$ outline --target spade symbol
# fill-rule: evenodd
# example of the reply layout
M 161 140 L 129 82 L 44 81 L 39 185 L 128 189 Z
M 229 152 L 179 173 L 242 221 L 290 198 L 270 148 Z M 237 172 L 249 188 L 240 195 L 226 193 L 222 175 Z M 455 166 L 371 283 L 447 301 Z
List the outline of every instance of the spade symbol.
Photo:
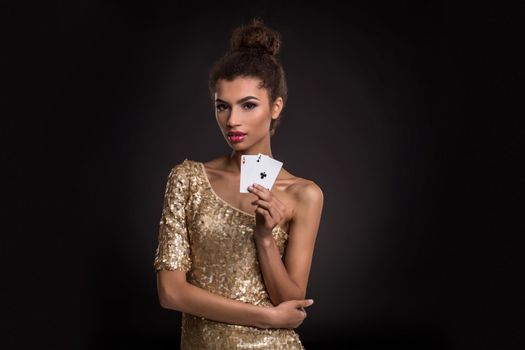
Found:
M 265 176 L 266 178 L 267 174 L 265 172 L 261 172 L 260 174 L 260 178 L 263 179 L 264 179 Z

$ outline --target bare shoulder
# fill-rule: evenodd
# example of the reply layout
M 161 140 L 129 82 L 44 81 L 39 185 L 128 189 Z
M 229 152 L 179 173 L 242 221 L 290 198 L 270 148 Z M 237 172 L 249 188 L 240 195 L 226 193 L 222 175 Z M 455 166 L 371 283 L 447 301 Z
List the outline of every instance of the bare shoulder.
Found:
M 306 206 L 322 206 L 324 198 L 323 192 L 320 186 L 312 180 L 297 176 L 296 176 L 285 170 L 282 182 L 285 182 L 286 191 L 293 199 L 295 212 L 300 208 Z
M 294 187 L 293 193 L 299 204 L 308 204 L 312 202 L 322 202 L 323 198 L 323 192 L 319 185 L 313 181 L 308 179 L 302 179 L 296 183 L 293 187 Z
M 322 190 L 319 185 L 312 180 L 297 176 L 291 173 L 283 168 L 283 175 L 282 180 L 287 186 L 287 192 L 288 192 L 298 198 L 306 196 L 307 198 L 313 196 L 322 196 Z

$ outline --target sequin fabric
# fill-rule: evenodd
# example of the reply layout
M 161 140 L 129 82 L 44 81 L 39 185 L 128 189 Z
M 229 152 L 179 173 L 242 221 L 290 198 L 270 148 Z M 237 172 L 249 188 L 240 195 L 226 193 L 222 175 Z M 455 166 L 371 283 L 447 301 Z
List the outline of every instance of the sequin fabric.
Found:
M 256 248 L 253 238 L 253 229 L 255 225 L 255 216 L 232 206 L 215 193 L 206 174 L 203 162 L 186 159 L 172 168 L 168 176 L 158 237 L 158 246 L 155 253 L 154 266 L 156 271 L 163 269 L 171 270 L 178 269 L 186 272 L 187 281 L 196 286 L 225 297 L 264 307 L 272 306 L 258 262 Z M 181 350 L 216 349 L 304 349 L 298 335 L 293 329 L 277 328 L 263 329 L 255 327 L 218 322 L 182 312 L 181 333 Z M 278 224 L 272 231 L 281 256 L 285 251 L 288 235 Z

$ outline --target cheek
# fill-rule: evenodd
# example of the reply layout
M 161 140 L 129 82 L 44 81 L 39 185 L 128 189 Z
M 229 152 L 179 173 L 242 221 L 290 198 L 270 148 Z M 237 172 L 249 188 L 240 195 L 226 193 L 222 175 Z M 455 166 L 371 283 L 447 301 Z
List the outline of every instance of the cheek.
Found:
M 226 118 L 219 115 L 216 116 L 216 121 L 220 128 L 224 129 L 225 127 L 226 129 L 227 120 Z
M 271 118 L 270 114 L 268 110 L 259 109 L 256 113 L 255 111 L 253 117 L 254 123 L 255 124 L 259 125 L 261 126 L 270 123 L 271 119 Z

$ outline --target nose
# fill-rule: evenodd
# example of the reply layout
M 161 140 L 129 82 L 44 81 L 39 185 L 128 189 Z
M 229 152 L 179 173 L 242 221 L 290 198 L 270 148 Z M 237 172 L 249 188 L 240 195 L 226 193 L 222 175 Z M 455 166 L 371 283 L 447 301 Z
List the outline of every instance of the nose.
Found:
M 238 125 L 239 123 L 240 117 L 240 113 L 239 113 L 234 109 L 236 108 L 232 108 L 228 116 L 227 121 L 227 125 L 228 127 L 232 127 Z

